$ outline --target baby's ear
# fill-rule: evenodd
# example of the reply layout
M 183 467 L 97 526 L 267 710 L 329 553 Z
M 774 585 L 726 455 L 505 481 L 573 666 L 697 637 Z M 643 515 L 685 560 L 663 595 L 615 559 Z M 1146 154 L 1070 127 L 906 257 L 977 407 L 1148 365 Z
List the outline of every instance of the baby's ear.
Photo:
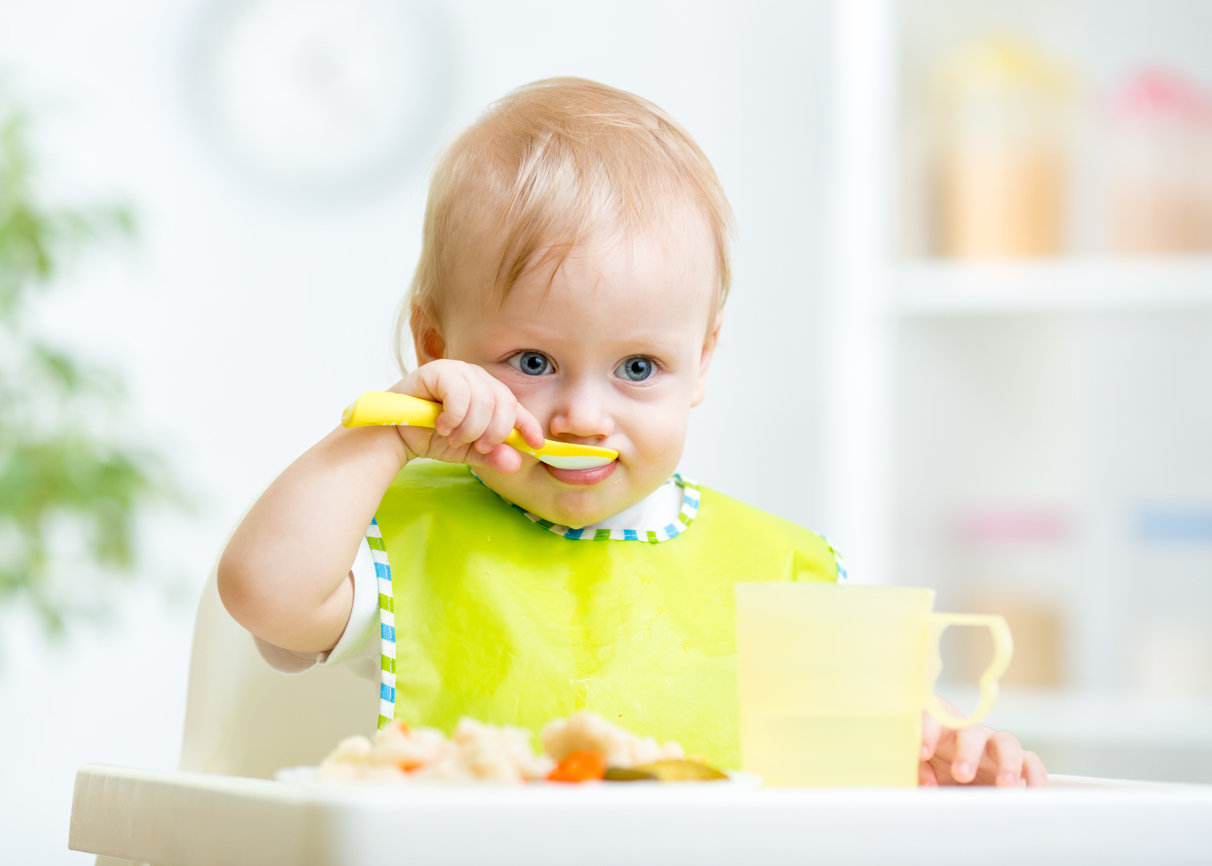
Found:
M 701 355 L 699 372 L 691 405 L 696 407 L 705 398 L 705 386 L 706 376 L 717 345 L 723 318 L 723 311 L 719 310 L 715 315 L 715 319 L 711 329 L 704 341 Z
M 445 343 L 433 320 L 432 316 L 422 305 L 414 304 L 410 312 L 410 328 L 417 357 L 418 364 L 423 364 L 445 357 Z

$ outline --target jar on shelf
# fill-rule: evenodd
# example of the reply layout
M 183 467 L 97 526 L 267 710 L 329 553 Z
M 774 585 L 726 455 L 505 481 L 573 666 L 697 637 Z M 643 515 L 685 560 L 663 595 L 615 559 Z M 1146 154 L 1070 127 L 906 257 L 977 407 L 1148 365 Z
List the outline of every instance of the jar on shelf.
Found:
M 961 50 L 938 65 L 935 83 L 933 190 L 937 253 L 954 258 L 1015 258 L 1053 256 L 1063 252 L 1066 242 L 1069 134 L 1073 77 L 1065 66 L 1023 42 L 1007 39 L 980 41 Z
M 1007 620 L 1015 645 L 1010 667 L 1000 680 L 1003 685 L 1028 688 L 1054 688 L 1067 684 L 1070 678 L 1069 649 L 1069 612 L 1075 560 L 1073 522 L 1068 510 L 1060 506 L 1007 503 L 968 507 L 957 519 L 954 536 L 957 589 L 955 596 L 959 610 L 1001 614 Z M 960 629 L 951 639 L 951 659 L 943 666 L 965 677 L 980 676 L 990 651 L 975 630 Z
M 1152 69 L 1142 71 L 1112 93 L 1106 116 L 1107 212 L 1110 251 L 1120 254 L 1170 254 L 1212 250 L 1212 98 L 1194 82 L 1174 72 Z
M 1184 699 L 1206 699 L 1212 696 L 1212 635 L 1209 631 L 1209 617 L 1212 613 L 1212 503 L 1184 503 L 1140 505 L 1134 516 L 1134 548 L 1128 551 L 1129 564 L 1137 586 L 1127 637 L 1127 681 L 1129 687 L 1144 694 Z

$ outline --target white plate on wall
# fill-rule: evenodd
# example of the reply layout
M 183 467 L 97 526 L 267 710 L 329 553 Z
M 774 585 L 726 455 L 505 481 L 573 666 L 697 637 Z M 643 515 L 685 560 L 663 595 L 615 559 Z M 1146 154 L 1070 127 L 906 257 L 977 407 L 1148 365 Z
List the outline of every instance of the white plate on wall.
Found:
M 203 17 L 192 29 L 186 73 L 189 102 L 203 137 L 220 160 L 246 181 L 297 197 L 340 197 L 376 189 L 403 170 L 425 164 L 439 137 L 454 78 L 453 40 L 442 6 L 429 0 L 402 3 L 391 0 L 222 0 L 201 5 Z

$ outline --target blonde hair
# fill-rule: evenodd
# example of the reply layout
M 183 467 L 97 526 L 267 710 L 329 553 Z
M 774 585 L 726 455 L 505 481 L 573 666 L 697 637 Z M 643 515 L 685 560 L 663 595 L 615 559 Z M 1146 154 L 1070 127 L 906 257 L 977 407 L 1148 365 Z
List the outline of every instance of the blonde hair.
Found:
M 439 301 L 450 284 L 461 255 L 472 249 L 483 255 L 486 238 L 497 247 L 496 287 L 504 296 L 526 269 L 549 264 L 552 275 L 578 242 L 595 232 L 626 233 L 676 218 L 678 205 L 691 204 L 701 212 L 715 242 L 717 283 L 716 309 L 724 303 L 730 286 L 729 239 L 732 212 L 711 163 L 683 127 L 659 107 L 631 93 L 579 78 L 552 78 L 518 88 L 494 104 L 445 150 L 434 171 L 424 220 L 422 249 L 413 282 L 397 322 L 397 350 L 414 311 L 423 311 L 433 322 L 440 322 Z

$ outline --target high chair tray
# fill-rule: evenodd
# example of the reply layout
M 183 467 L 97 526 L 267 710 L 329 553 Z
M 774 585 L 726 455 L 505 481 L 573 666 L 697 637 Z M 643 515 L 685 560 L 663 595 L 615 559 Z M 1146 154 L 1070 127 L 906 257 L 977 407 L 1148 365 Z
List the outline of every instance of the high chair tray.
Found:
M 77 773 L 68 847 L 142 863 L 178 866 L 258 866 L 374 864 L 532 866 L 582 864 L 711 864 L 910 863 L 1207 863 L 1212 845 L 1212 786 L 1133 782 L 1054 776 L 1045 790 L 945 789 L 765 789 L 724 783 L 495 786 L 491 785 L 427 786 L 303 783 L 85 764 Z

